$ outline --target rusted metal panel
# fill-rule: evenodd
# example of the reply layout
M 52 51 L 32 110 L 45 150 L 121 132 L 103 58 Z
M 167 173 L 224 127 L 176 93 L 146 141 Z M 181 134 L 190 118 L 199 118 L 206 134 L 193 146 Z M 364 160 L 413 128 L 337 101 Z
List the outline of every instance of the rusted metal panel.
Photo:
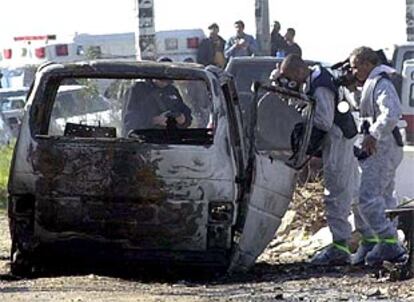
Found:
M 33 157 L 33 165 L 39 176 L 36 187 L 37 212 L 36 223 L 41 231 L 37 233 L 41 240 L 50 240 L 48 233 L 58 233 L 65 238 L 65 232 L 81 237 L 99 235 L 108 240 L 127 240 L 132 242 L 131 246 L 150 249 L 159 248 L 198 250 L 206 249 L 207 240 L 208 208 L 209 201 L 214 200 L 232 202 L 234 197 L 231 165 L 223 161 L 219 167 L 214 160 L 218 153 L 213 150 L 196 146 L 189 148 L 157 146 L 155 151 L 148 146 L 137 143 L 116 144 L 101 142 L 92 144 L 78 142 L 65 139 L 63 143 L 53 139 L 42 139 Z M 226 221 L 226 231 L 230 233 L 232 218 Z M 227 235 L 225 248 L 231 248 L 231 238 Z
M 106 243 L 115 242 L 121 242 L 126 249 L 145 249 L 203 251 L 207 248 L 207 231 L 205 227 L 207 223 L 207 201 L 198 202 L 192 201 L 174 201 L 166 200 L 161 204 L 153 204 L 149 202 L 140 202 L 136 200 L 126 200 L 122 201 L 112 199 L 72 198 L 64 197 L 60 198 L 38 197 L 35 220 L 35 236 L 42 242 L 77 238 Z
M 28 123 L 29 115 L 26 113 L 22 121 L 22 124 L 18 139 L 15 146 L 14 151 L 13 160 L 11 166 L 8 185 L 8 190 L 9 194 L 14 194 L 18 195 L 30 193 L 35 193 L 35 184 L 38 176 L 34 173 L 31 158 L 32 151 L 36 148 L 37 144 L 32 139 Z

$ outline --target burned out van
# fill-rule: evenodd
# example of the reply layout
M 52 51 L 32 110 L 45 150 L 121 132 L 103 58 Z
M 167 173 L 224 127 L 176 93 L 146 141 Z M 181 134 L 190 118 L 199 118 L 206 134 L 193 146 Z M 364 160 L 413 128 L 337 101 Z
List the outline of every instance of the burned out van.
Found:
M 263 96 L 259 101 L 256 97 L 252 111 L 255 117 L 248 126 L 243 128 L 237 96 L 232 78 L 219 69 L 191 64 L 177 64 L 173 63 L 92 61 L 68 64 L 49 64 L 39 69 L 28 98 L 28 109 L 23 119 L 20 135 L 16 144 L 9 180 L 9 216 L 12 241 L 11 254 L 11 267 L 14 274 L 29 274 L 33 268 L 52 259 L 88 258 L 123 259 L 135 262 L 217 266 L 233 271 L 241 271 L 249 269 L 274 235 L 292 197 L 298 169 L 304 161 L 313 114 L 313 103 L 304 96 L 258 85 L 254 88 Z M 125 112 L 130 104 L 146 104 L 158 106 L 157 93 L 151 98 L 153 91 L 147 89 L 145 93 L 137 88 L 157 81 L 167 81 L 179 95 L 183 103 L 191 112 L 191 121 L 184 126 L 177 126 L 177 115 L 164 116 L 167 122 L 165 126 L 147 124 L 125 131 Z M 66 104 L 59 104 L 58 92 L 60 87 L 74 81 L 86 88 L 81 102 L 76 103 L 82 110 L 94 112 L 96 94 L 103 89 L 109 111 L 103 119 L 68 120 L 63 127 L 55 127 L 57 117 L 61 126 Z M 290 134 L 297 123 L 303 123 L 305 131 L 294 151 L 290 145 Z M 156 121 L 144 105 L 136 116 L 150 116 L 149 121 Z M 299 104 L 303 110 L 299 114 L 295 108 Z

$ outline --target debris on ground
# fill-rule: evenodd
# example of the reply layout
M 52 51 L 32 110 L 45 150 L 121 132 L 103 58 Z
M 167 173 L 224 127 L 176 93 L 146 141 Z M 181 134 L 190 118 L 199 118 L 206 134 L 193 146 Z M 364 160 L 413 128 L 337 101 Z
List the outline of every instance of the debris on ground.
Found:
M 295 192 L 293 201 L 285 215 L 273 241 L 269 245 L 259 260 L 268 262 L 285 263 L 300 262 L 308 260 L 317 251 L 329 244 L 332 240 L 331 234 L 327 228 L 323 199 L 323 186 L 321 178 L 311 182 L 307 182 L 297 188 Z

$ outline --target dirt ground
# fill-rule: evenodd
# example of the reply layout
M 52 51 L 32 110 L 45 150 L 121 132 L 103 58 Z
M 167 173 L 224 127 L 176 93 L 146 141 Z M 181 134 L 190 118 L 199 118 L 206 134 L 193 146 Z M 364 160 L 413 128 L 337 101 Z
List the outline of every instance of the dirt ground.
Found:
M 178 301 L 358 301 L 363 300 L 414 301 L 414 280 L 392 282 L 384 278 L 377 278 L 376 273 L 353 268 L 338 268 L 316 269 L 300 263 L 282 264 L 272 263 L 270 260 L 259 262 L 250 273 L 244 275 L 228 277 L 224 276 L 195 277 L 186 277 L 175 275 L 166 277 L 165 272 L 158 272 L 148 280 L 145 275 L 128 277 L 112 276 L 108 273 L 98 273 L 86 272 L 77 275 L 66 272 L 51 272 L 35 279 L 25 280 L 18 280 L 9 275 L 8 259 L 10 242 L 6 214 L 1 210 L 0 215 L 0 301 L 150 301 L 165 301 L 169 302 Z

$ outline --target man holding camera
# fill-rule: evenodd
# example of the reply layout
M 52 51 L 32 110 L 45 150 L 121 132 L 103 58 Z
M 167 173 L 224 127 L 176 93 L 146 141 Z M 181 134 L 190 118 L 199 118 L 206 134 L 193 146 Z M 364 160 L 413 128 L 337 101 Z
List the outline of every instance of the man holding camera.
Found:
M 398 262 L 403 260 L 406 256 L 407 252 L 397 240 L 397 230 L 393 222 L 386 217 L 385 209 L 396 207 L 397 201 L 394 195 L 395 176 L 397 167 L 401 163 L 403 155 L 402 143 L 397 124 L 402 114 L 400 100 L 396 90 L 388 75 L 392 70 L 387 66 L 381 64 L 376 52 L 367 47 L 361 47 L 354 50 L 350 56 L 350 64 L 352 72 L 359 84 L 363 85 L 360 106 L 360 115 L 366 128 L 362 144 L 362 151 L 366 153 L 368 157 L 360 161 L 360 166 L 362 171 L 359 198 L 358 210 L 355 214 L 357 229 L 363 234 L 363 239 L 357 251 L 352 257 L 352 264 L 366 264 L 372 266 L 380 264 L 384 261 Z
M 324 135 L 321 145 L 325 188 L 324 195 L 324 200 L 326 207 L 326 215 L 329 227 L 333 237 L 333 243 L 312 258 L 311 263 L 315 265 L 346 265 L 350 263 L 350 251 L 347 243 L 351 236 L 351 226 L 347 219 L 350 212 L 352 199 L 355 185 L 353 176 L 356 163 L 353 153 L 353 138 L 356 134 L 356 128 L 354 124 L 350 126 L 338 120 L 337 102 L 339 97 L 338 90 L 333 77 L 327 70 L 319 66 L 308 67 L 306 63 L 297 55 L 289 55 L 282 62 L 279 69 L 277 82 L 282 86 L 292 89 L 301 90 L 316 100 L 314 127 L 312 131 L 312 136 L 316 134 Z

